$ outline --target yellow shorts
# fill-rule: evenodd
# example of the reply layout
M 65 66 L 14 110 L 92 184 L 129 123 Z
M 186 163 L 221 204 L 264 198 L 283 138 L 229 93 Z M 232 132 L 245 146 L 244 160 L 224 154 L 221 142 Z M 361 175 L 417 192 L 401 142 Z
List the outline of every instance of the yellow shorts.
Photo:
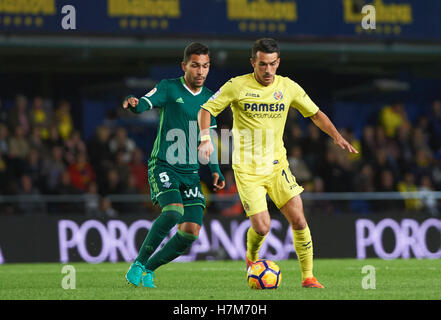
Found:
M 266 195 L 268 194 L 275 204 L 279 209 L 285 205 L 290 199 L 299 194 L 305 189 L 299 185 L 298 185 L 288 166 L 275 171 L 267 176 L 253 175 L 241 172 L 234 171 L 236 183 L 241 201 L 246 213 L 247 217 L 267 210 L 267 204 Z

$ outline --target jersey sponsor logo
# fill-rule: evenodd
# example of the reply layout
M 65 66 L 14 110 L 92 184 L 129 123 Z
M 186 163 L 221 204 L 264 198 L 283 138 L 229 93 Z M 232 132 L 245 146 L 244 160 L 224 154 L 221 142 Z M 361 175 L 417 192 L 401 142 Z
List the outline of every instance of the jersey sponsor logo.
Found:
M 150 97 L 154 94 L 156 93 L 157 89 L 156 87 L 154 88 L 149 92 L 144 96 L 146 97 Z
M 249 103 L 245 103 L 244 106 L 244 111 L 259 112 L 280 112 L 285 110 L 285 106 L 283 103 L 279 104 L 269 104 L 263 103 L 259 104 L 255 103 L 251 104 Z
M 280 113 L 257 113 L 245 112 L 246 117 L 250 118 L 251 119 L 278 119 L 282 117 L 282 114 Z
M 221 92 L 221 89 L 219 89 L 216 93 L 212 95 L 212 96 L 208 99 L 212 101 L 218 97 Z
M 187 198 L 194 198 L 198 197 L 204 199 L 204 197 L 202 193 L 199 189 L 198 187 L 193 188 L 195 189 L 190 189 L 184 190 L 184 193 Z
M 276 91 L 275 93 L 274 91 L 273 97 L 277 100 L 282 100 L 283 98 L 283 93 L 280 91 Z

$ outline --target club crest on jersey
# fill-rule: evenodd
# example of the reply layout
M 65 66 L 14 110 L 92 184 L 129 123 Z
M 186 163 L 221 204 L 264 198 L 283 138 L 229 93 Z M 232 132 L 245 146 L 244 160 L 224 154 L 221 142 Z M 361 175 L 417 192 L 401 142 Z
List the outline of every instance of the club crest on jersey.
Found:
M 156 87 L 154 88 L 144 96 L 149 97 L 150 97 L 154 94 L 156 93 L 157 89 Z
M 274 92 L 273 96 L 276 100 L 280 100 L 283 99 L 283 93 L 281 91 L 278 91 Z

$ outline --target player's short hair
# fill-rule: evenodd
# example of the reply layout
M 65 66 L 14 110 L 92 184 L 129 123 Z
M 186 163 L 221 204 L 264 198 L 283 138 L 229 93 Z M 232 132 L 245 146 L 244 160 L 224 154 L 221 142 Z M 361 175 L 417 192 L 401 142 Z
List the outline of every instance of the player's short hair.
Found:
M 280 56 L 280 49 L 278 44 L 275 39 L 269 38 L 262 38 L 255 41 L 252 50 L 252 58 L 255 59 L 258 51 L 265 53 L 272 53 L 277 52 L 279 58 Z
M 210 53 L 209 48 L 205 45 L 201 43 L 195 42 L 193 42 L 186 46 L 184 50 L 183 60 L 185 64 L 189 61 L 192 54 L 201 55 L 210 55 Z

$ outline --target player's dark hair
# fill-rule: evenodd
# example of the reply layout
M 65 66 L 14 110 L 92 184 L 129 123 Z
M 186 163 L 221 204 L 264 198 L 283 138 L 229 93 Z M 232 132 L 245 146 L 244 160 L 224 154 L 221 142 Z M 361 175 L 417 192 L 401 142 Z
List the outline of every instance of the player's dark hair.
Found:
M 252 57 L 254 60 L 258 51 L 265 53 L 272 53 L 277 52 L 279 58 L 280 56 L 280 49 L 278 44 L 274 39 L 270 38 L 262 38 L 255 41 L 252 50 Z
M 187 63 L 189 61 L 192 54 L 201 55 L 208 55 L 210 54 L 209 49 L 207 46 L 201 43 L 195 42 L 188 44 L 187 46 L 184 50 L 184 54 L 183 59 L 184 63 Z

